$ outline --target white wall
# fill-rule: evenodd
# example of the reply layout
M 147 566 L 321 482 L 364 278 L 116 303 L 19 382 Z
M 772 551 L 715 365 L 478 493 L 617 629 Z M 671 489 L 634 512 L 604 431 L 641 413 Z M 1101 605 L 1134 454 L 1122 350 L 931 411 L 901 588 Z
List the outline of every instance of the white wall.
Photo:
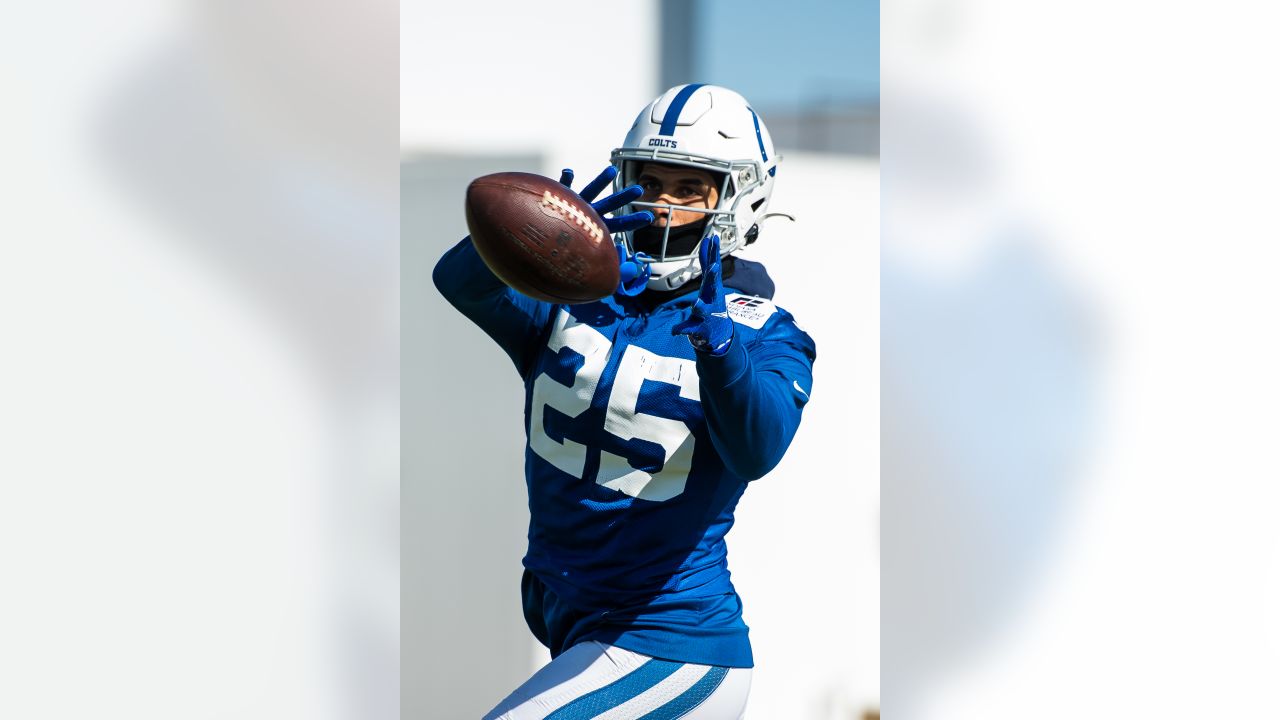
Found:
M 776 470 L 750 487 L 739 506 L 736 526 L 729 536 L 730 568 L 743 600 L 757 662 L 748 717 L 816 718 L 847 717 L 879 702 L 879 163 L 873 160 L 784 153 L 770 210 L 795 214 L 795 224 L 779 217 L 768 221 L 758 242 L 742 256 L 765 263 L 778 287 L 775 297 L 815 339 L 817 349 L 812 396 L 793 446 Z
M 468 153 L 538 153 L 546 155 L 555 168 L 574 167 L 581 177 L 608 164 L 608 152 L 622 140 L 640 108 L 656 95 L 657 2 L 603 3 L 575 0 L 550 5 L 515 2 L 453 3 L 441 14 L 439 4 L 420 0 L 405 0 L 401 5 L 401 139 L 403 148 Z

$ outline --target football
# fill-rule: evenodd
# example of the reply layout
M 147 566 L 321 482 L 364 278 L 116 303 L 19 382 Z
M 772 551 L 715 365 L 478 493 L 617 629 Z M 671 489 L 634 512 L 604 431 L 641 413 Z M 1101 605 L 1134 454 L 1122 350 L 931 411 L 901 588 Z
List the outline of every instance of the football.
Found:
M 619 283 L 619 260 L 612 237 L 599 214 L 577 194 L 552 179 L 529 173 L 505 172 L 483 176 L 472 181 L 466 191 L 465 214 L 474 247 L 489 268 L 508 286 L 529 297 L 553 303 L 576 304 L 594 301 L 612 295 Z

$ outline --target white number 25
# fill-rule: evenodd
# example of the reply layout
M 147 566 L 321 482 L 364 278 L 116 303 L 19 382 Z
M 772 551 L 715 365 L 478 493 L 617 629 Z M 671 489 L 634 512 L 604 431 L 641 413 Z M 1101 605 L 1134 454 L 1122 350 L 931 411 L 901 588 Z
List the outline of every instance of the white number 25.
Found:
M 625 458 L 603 450 L 595 482 L 637 498 L 658 501 L 670 499 L 684 492 L 693 454 L 694 438 L 685 422 L 635 411 L 644 380 L 662 382 L 677 386 L 681 397 L 699 401 L 698 379 L 694 361 L 658 355 L 631 344 L 625 351 L 611 389 L 604 426 L 606 431 L 624 440 L 642 439 L 659 445 L 665 450 L 662 469 L 653 474 L 633 468 Z M 585 358 L 571 386 L 562 385 L 544 372 L 535 379 L 529 423 L 530 447 L 543 459 L 570 475 L 583 479 L 587 448 L 568 437 L 562 442 L 547 436 L 544 426 L 545 407 L 551 407 L 571 418 L 577 417 L 589 407 L 608 359 L 612 342 L 595 328 L 577 321 L 566 310 L 560 310 L 547 346 L 555 353 L 566 347 Z

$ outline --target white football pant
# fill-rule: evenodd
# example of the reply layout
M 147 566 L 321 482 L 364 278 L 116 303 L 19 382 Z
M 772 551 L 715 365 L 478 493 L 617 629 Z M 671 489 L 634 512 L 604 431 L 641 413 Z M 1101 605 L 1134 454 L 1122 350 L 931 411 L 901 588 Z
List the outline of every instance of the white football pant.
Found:
M 661 660 L 594 641 L 587 641 L 574 646 L 542 668 L 485 716 L 484 720 L 692 720 L 740 720 L 744 714 L 751 681 L 751 668 L 727 668 Z

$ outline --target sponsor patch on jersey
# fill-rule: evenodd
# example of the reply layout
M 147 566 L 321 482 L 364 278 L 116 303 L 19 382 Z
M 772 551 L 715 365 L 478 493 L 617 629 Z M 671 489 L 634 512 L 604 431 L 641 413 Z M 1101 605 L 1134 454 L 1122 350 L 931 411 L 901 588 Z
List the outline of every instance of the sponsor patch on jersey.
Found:
M 776 305 L 771 301 L 763 298 L 735 293 L 726 296 L 726 307 L 730 318 L 734 321 L 754 329 L 761 329 L 770 316 L 778 311 Z

